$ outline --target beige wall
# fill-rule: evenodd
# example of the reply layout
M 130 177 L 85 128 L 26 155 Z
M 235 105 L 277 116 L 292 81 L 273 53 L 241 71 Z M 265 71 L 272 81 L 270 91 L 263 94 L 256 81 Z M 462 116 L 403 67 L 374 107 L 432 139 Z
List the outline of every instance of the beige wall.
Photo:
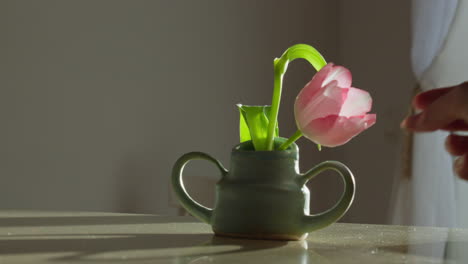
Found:
M 302 157 L 301 166 L 304 170 L 325 159 L 339 160 L 349 166 L 354 173 L 357 185 L 357 190 L 354 204 L 342 220 L 346 222 L 373 223 L 389 223 L 388 215 L 391 204 L 394 178 L 400 176 L 400 164 L 403 135 L 398 125 L 407 113 L 410 96 L 415 82 L 410 67 L 410 1 L 339 0 L 337 11 L 337 30 L 338 56 L 329 60 L 345 66 L 353 72 L 353 86 L 370 91 L 373 98 L 373 112 L 377 114 L 377 124 L 343 146 L 335 148 L 326 148 L 319 154 L 311 143 L 303 139 L 300 140 Z M 327 172 L 308 183 L 311 189 L 311 209 L 316 212 L 329 208 L 339 197 L 342 184 L 337 176 Z
M 348 144 L 337 150 L 336 157 L 350 166 L 355 174 L 358 188 L 355 203 L 344 221 L 372 223 L 387 223 L 388 211 L 390 206 L 393 178 L 400 177 L 400 165 L 402 133 L 399 127 L 400 122 L 407 113 L 408 105 L 414 84 L 413 76 L 410 67 L 410 9 L 411 1 L 400 0 L 396 1 L 382 1 L 362 0 L 344 1 L 340 1 L 339 44 L 341 62 L 352 70 L 355 85 L 369 90 L 373 97 L 374 102 L 373 111 L 377 113 L 377 122 L 375 126 Z
M 405 112 L 413 82 L 409 66 L 409 1 L 374 1 L 368 0 L 336 1 L 108 1 L 0 1 L 0 121 L 0 208 L 24 208 L 113 211 L 159 213 L 174 213 L 168 193 L 171 164 L 184 152 L 197 150 L 207 152 L 219 158 L 228 167 L 230 148 L 238 142 L 236 103 L 253 104 L 269 104 L 272 88 L 272 60 L 290 45 L 301 42 L 312 44 L 324 54 L 327 60 L 348 66 L 353 72 L 355 86 L 370 91 L 374 99 L 374 111 L 379 115 L 377 124 L 345 146 L 318 152 L 313 144 L 301 138 L 301 167 L 303 171 L 326 159 L 335 159 L 346 163 L 355 173 L 358 186 L 355 203 L 343 221 L 384 223 L 390 199 L 392 179 L 397 174 L 401 135 L 398 124 Z M 292 108 L 295 96 L 315 71 L 305 62 L 293 62 L 286 76 L 284 96 L 280 116 L 281 134 L 286 137 L 295 131 Z M 316 211 L 329 207 L 338 197 L 342 187 L 335 175 L 326 173 L 309 184 L 312 190 L 312 209 Z M 187 169 L 187 178 L 191 178 L 193 195 L 208 204 L 212 203 L 215 169 L 205 164 L 197 163 Z
M 230 148 L 238 142 L 236 103 L 255 104 L 269 104 L 272 88 L 272 60 L 292 44 L 303 42 L 313 44 L 331 59 L 338 59 L 337 1 L 110 1 L 0 1 L 0 116 L 0 208 L 24 208 L 169 213 L 175 212 L 169 206 L 168 181 L 172 164 L 182 153 L 195 150 L 205 151 L 221 159 L 227 166 Z M 312 68 L 305 63 L 292 64 L 284 88 L 292 94 L 285 96 L 281 119 L 285 132 L 293 132 L 292 107 L 294 95 L 313 74 Z M 200 182 L 206 182 L 215 171 L 211 166 L 195 164 L 188 169 L 188 176 L 201 176 Z M 213 187 L 201 184 L 199 192 L 209 193 Z M 309 143 L 306 148 L 315 148 Z

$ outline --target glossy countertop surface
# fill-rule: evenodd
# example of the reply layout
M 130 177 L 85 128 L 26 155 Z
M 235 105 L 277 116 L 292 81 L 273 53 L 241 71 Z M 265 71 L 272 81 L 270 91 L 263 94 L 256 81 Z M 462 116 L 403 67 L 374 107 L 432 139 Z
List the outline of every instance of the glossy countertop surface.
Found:
M 289 263 L 293 264 L 318 263 L 468 263 L 468 229 L 457 229 L 374 225 L 338 223 L 326 228 L 309 234 L 307 240 L 299 242 L 263 241 L 232 239 L 213 236 L 210 227 L 190 217 L 168 217 L 145 215 L 103 213 L 73 212 L 0 211 L 0 263 L 158 263 L 191 264 L 220 263 Z

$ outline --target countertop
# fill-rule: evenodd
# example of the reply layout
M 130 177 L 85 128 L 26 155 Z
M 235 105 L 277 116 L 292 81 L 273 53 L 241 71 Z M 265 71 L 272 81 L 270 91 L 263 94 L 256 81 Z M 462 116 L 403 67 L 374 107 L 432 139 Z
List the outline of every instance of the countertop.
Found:
M 226 238 L 213 236 L 209 225 L 204 224 L 191 217 L 171 217 L 147 215 L 85 212 L 0 211 L 0 263 L 179 263 L 203 264 L 208 263 L 289 263 L 293 264 L 318 263 L 468 263 L 468 229 L 457 229 L 337 223 L 326 228 L 309 234 L 308 240 L 297 242 L 246 240 Z

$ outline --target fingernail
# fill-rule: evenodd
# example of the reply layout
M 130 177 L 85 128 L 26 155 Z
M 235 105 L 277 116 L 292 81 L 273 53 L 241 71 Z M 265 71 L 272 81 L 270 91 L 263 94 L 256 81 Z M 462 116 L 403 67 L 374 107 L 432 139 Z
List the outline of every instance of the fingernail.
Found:
M 454 163 L 454 167 L 455 171 L 459 171 L 462 168 L 463 164 L 463 157 L 460 157 L 456 159 Z
M 455 173 L 456 173 L 461 177 L 463 177 L 464 163 L 464 156 L 461 156 L 456 159 L 454 163 L 454 169 Z
M 414 129 L 420 127 L 424 121 L 424 118 L 421 112 L 418 114 L 412 115 L 407 117 L 402 123 L 403 128 L 410 129 Z
M 407 128 L 407 119 L 405 118 L 400 124 L 400 128 L 404 128 L 402 129 Z

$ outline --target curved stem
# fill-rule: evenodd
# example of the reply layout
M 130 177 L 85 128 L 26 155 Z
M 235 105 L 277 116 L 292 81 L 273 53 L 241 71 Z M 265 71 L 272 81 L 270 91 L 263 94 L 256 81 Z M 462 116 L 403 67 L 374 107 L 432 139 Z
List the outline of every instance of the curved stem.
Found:
M 300 130 L 297 130 L 291 137 L 278 148 L 278 150 L 283 150 L 287 149 L 290 145 L 301 137 L 302 137 L 303 134 L 302 133 Z
M 297 44 L 287 49 L 281 57 L 274 60 L 274 89 L 273 94 L 270 114 L 266 142 L 266 150 L 273 150 L 273 139 L 276 126 L 280 103 L 282 90 L 282 85 L 283 77 L 287 69 L 289 63 L 296 59 L 301 58 L 306 60 L 318 71 L 324 66 L 326 65 L 326 61 L 318 51 L 314 48 L 308 45 L 302 44 Z

